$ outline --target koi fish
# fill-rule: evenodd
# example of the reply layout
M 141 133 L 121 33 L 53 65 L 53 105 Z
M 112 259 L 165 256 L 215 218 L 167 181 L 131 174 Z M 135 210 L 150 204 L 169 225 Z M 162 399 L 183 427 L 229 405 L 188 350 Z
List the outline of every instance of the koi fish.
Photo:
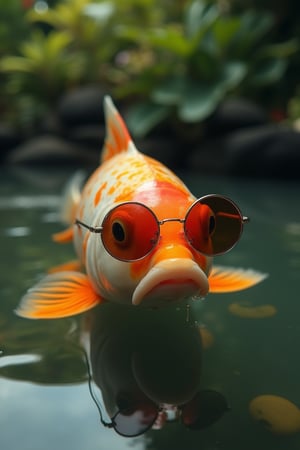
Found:
M 73 241 L 78 260 L 62 265 L 44 277 L 24 295 L 16 311 L 18 315 L 29 318 L 58 318 L 82 313 L 104 302 L 113 302 L 130 305 L 157 307 L 183 301 L 192 296 L 202 298 L 210 292 L 215 293 L 238 291 L 252 286 L 263 280 L 267 276 L 256 271 L 212 266 L 214 256 L 227 252 L 236 244 L 248 219 L 242 215 L 240 209 L 229 199 L 220 195 L 212 194 L 197 199 L 174 173 L 161 163 L 137 150 L 121 117 L 110 97 L 105 97 L 104 105 L 107 130 L 100 165 L 87 181 L 82 190 L 78 176 L 73 180 L 63 205 L 64 218 L 69 224 L 67 229 L 54 235 L 54 241 L 64 243 Z

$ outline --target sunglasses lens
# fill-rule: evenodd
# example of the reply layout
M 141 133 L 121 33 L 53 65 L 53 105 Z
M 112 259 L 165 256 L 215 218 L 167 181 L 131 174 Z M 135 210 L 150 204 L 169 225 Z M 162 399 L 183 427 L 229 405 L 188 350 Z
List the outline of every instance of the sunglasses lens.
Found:
M 156 244 L 159 236 L 159 225 L 155 216 L 152 211 L 142 204 L 136 203 L 125 203 L 119 205 L 110 211 L 105 217 L 102 225 L 103 229 L 101 235 L 103 244 L 105 248 L 113 257 L 122 261 L 132 261 L 140 259 L 147 255 L 153 248 Z
M 231 249 L 236 244 L 240 237 L 243 226 L 243 221 L 241 213 L 237 206 L 230 200 L 221 196 L 215 195 L 209 195 L 200 199 L 194 203 L 188 212 L 185 221 L 185 233 L 191 245 L 198 251 L 207 255 L 215 255 L 224 253 Z
M 182 423 L 188 428 L 192 430 L 199 430 L 211 426 L 221 418 L 225 412 L 230 409 L 224 396 L 216 391 L 210 390 L 203 390 L 198 393 L 190 402 L 182 407 Z
M 114 418 L 112 419 L 115 431 L 122 436 L 131 437 L 137 436 L 142 434 L 152 427 L 158 415 L 158 410 L 155 404 L 150 403 L 141 405 L 134 409 L 128 408 L 126 410 L 118 412 Z

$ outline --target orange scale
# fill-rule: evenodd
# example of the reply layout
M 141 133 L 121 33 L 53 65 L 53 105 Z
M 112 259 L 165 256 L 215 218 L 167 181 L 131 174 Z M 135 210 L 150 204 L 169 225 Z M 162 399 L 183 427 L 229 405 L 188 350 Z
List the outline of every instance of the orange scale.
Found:
M 107 182 L 106 182 L 102 184 L 96 193 L 94 199 L 94 206 L 97 206 L 101 199 L 103 192 L 106 188 L 107 186 Z

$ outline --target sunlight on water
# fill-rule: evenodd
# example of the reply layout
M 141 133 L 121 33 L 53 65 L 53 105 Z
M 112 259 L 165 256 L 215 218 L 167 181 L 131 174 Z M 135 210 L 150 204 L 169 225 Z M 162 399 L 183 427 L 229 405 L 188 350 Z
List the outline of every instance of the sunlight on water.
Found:
M 0 207 L 1 213 L 0 236 L 1 251 L 0 262 L 0 356 L 1 450 L 48 450 L 57 449 L 88 450 L 109 449 L 182 450 L 300 450 L 300 416 L 299 359 L 300 325 L 299 281 L 300 259 L 300 185 L 296 184 L 184 176 L 188 186 L 198 196 L 215 192 L 231 197 L 251 219 L 238 245 L 228 254 L 216 258 L 219 265 L 249 268 L 270 274 L 265 281 L 252 289 L 231 294 L 212 294 L 203 300 L 191 300 L 189 308 L 183 305 L 162 314 L 158 321 L 155 311 L 139 316 L 138 324 L 123 312 L 116 314 L 108 308 L 92 313 L 90 321 L 81 317 L 49 321 L 32 321 L 19 318 L 13 312 L 23 294 L 51 267 L 74 258 L 73 246 L 58 246 L 51 241 L 50 235 L 64 228 L 59 222 L 57 210 L 61 191 L 70 174 L 49 173 L 45 176 L 13 173 L 0 173 Z M 91 355 L 94 381 L 104 390 L 101 408 L 107 421 L 104 403 L 111 416 L 116 412 L 112 398 L 117 384 L 127 383 L 153 399 L 155 407 L 159 395 L 184 398 L 198 385 L 201 391 L 211 390 L 222 394 L 231 408 L 215 424 L 200 431 L 189 431 L 183 423 L 182 412 L 176 421 L 167 424 L 160 430 L 152 430 L 137 438 L 124 438 L 101 425 L 98 412 L 89 394 L 87 369 L 81 346 Z M 201 332 L 203 349 L 199 351 L 195 339 Z M 140 346 L 131 353 L 132 344 Z M 181 383 L 182 391 L 175 391 Z
M 42 358 L 38 355 L 31 354 L 23 355 L 16 355 L 4 356 L 2 351 L 2 356 L 0 359 L 0 368 L 3 367 L 13 365 L 20 365 L 37 362 L 41 361 Z

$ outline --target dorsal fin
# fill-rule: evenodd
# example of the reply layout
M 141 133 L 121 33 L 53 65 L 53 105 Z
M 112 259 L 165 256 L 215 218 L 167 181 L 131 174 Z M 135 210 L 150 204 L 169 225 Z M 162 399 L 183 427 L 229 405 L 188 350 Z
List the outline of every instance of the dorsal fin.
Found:
M 101 159 L 102 162 L 107 160 L 119 153 L 129 151 L 137 151 L 132 141 L 131 137 L 125 124 L 121 116 L 115 107 L 110 96 L 105 96 L 104 101 L 104 106 L 106 126 L 106 136 L 102 152 Z

